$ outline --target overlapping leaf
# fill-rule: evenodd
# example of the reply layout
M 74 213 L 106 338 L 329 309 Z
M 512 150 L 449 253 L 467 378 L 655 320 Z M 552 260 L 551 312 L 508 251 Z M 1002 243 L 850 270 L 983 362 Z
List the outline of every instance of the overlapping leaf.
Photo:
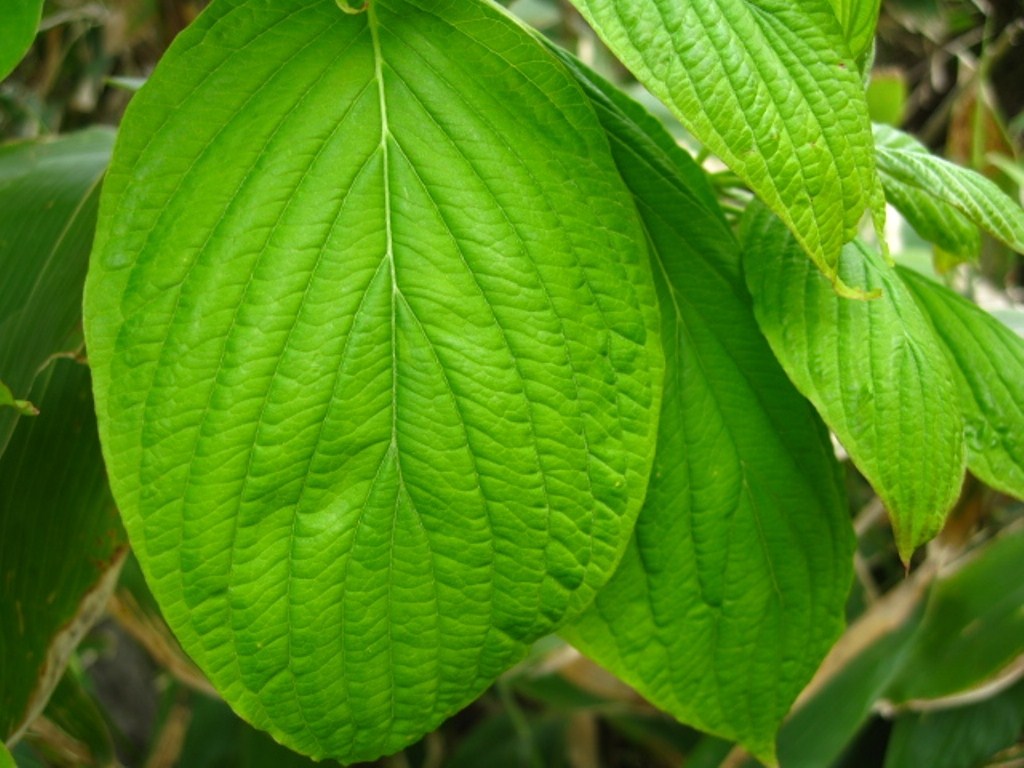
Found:
M 107 487 L 96 432 L 87 368 L 77 362 L 52 357 L 81 352 L 81 294 L 95 220 L 96 190 L 114 140 L 110 131 L 92 131 L 52 141 L 19 143 L 0 148 L 0 381 L 0 406 L 9 399 L 21 408 L 0 407 L 0 628 L 0 741 L 16 736 L 42 708 L 77 640 L 95 617 L 124 539 Z M 19 417 L 19 413 L 33 413 L 37 405 L 40 413 L 32 418 Z M 17 389 L 12 397 L 3 380 Z
M 832 764 L 867 720 L 879 699 L 905 704 L 912 699 L 944 699 L 986 685 L 1024 654 L 1024 619 L 1019 608 L 1024 597 L 1024 586 L 1018 576 L 1024 551 L 1024 535 L 1018 529 L 990 542 L 951 572 L 925 587 L 910 582 L 876 606 L 875 612 L 862 620 L 867 626 L 853 625 L 852 633 L 864 628 L 871 641 L 848 656 L 836 656 L 837 668 L 793 713 L 780 732 L 779 753 L 782 765 L 794 768 L 811 768 Z M 743 765 L 752 768 L 753 760 Z
M 170 624 L 185 647 L 239 712 L 297 750 L 347 761 L 371 758 L 410 743 L 471 700 L 537 638 L 584 609 L 615 568 L 642 502 L 653 457 L 662 363 L 654 290 L 641 228 L 587 97 L 546 49 L 495 6 L 475 0 L 373 0 L 363 13 L 345 13 L 324 0 L 218 0 L 172 47 L 127 113 L 108 182 L 86 298 L 87 339 L 95 374 L 100 425 L 113 486 L 141 564 Z
M 753 205 L 744 218 L 744 269 L 760 326 L 793 383 L 811 400 L 888 508 L 901 555 L 907 561 L 915 548 L 937 534 L 958 496 L 965 466 L 964 431 L 955 382 L 944 352 L 930 325 L 894 271 L 859 242 L 846 247 L 840 267 L 842 277 L 853 284 L 881 290 L 881 297 L 866 302 L 839 297 L 802 257 L 793 239 L 765 208 Z
M 10 389 L 14 401 L 25 401 L 36 378 L 53 356 L 81 351 L 81 298 L 95 222 L 99 183 L 108 161 L 113 143 L 113 132 L 96 128 L 53 141 L 15 143 L 0 147 L 0 340 L 0 386 Z M 18 418 L 17 410 L 0 406 L 0 456 L 4 451 Z M 21 410 L 32 410 L 27 404 Z
M 1024 252 L 1024 211 L 992 182 L 975 172 L 933 155 L 914 138 L 890 126 L 874 125 L 878 169 L 890 202 L 904 214 L 911 225 L 923 236 L 948 251 L 965 259 L 977 257 L 979 226 L 1014 249 Z
M 563 632 L 575 645 L 683 722 L 740 741 L 770 763 L 778 724 L 841 629 L 844 605 L 851 578 L 852 537 L 836 464 L 825 429 L 809 404 L 792 388 L 758 330 L 739 272 L 738 248 L 698 168 L 643 109 L 581 71 L 610 138 L 618 166 L 635 197 L 649 237 L 661 305 L 667 373 L 655 470 L 633 540 L 617 573 L 585 615 Z
M 602 38 L 639 79 L 673 111 L 678 119 L 702 142 L 732 168 L 789 227 L 808 254 L 830 278 L 836 278 L 840 247 L 853 237 L 866 207 L 872 207 L 877 218 L 884 216 L 882 192 L 875 175 L 872 138 L 860 74 L 829 0 L 811 0 L 797 4 L 773 0 L 638 0 L 626 3 L 615 0 L 572 0 Z
M 933 323 L 939 339 L 950 356 L 959 394 L 959 406 L 964 416 L 968 467 L 986 484 L 1024 499 L 1024 341 L 1009 328 L 972 303 L 915 272 L 901 268 L 898 273 L 914 297 Z
M 114 584 L 124 538 L 106 482 L 93 415 L 88 368 L 71 360 L 58 360 L 40 377 L 32 393 L 42 412 L 38 417 L 21 420 L 0 462 L 0 625 L 4 628 L 0 635 L 0 740 L 16 738 L 36 715 L 40 714 L 73 649 L 98 617 Z
M 862 61 L 866 59 L 872 47 L 881 4 L 881 0 L 830 0 L 843 29 L 849 48 L 855 59 Z
M 6 77 L 20 61 L 33 42 L 39 24 L 43 6 L 43 0 L 6 0 L 3 9 L 2 23 L 0 23 L 0 80 Z

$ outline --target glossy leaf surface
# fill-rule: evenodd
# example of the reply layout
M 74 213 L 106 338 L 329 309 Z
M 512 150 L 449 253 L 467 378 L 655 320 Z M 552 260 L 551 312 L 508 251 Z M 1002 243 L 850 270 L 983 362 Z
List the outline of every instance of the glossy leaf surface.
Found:
M 873 145 L 860 75 L 829 0 L 811 0 L 797 4 L 775 0 L 640 0 L 572 0 L 601 37 L 643 84 L 673 110 L 676 117 L 702 142 L 745 180 L 766 204 L 781 217 L 822 272 L 834 279 L 841 246 L 853 237 L 866 207 L 883 216 L 882 193 L 874 172 Z
M 964 415 L 968 468 L 988 485 L 1020 498 L 1024 498 L 1024 340 L 1005 325 L 969 301 L 917 273 L 900 268 L 900 277 L 934 325 L 938 337 L 949 355 L 959 394 L 959 405 Z
M 758 330 L 739 271 L 738 247 L 699 168 L 639 106 L 596 80 L 588 87 L 611 141 L 618 166 L 635 197 L 648 234 L 661 305 L 667 372 L 655 469 L 634 538 L 618 571 L 585 615 L 562 632 L 574 645 L 684 723 L 739 741 L 767 761 L 773 760 L 775 733 L 788 708 L 840 631 L 846 594 L 851 580 L 852 536 L 835 460 L 826 432 L 815 412 L 790 384 Z
M 616 171 L 603 133 L 583 92 L 545 48 L 496 6 L 474 0 L 377 0 L 355 15 L 323 0 L 219 0 L 177 40 L 127 113 L 108 182 L 86 298 L 86 327 L 111 483 L 148 582 L 184 647 L 241 715 L 298 751 L 352 762 L 396 751 L 472 700 L 535 640 L 585 608 L 615 568 L 642 503 L 653 457 L 662 365 L 653 283 L 635 208 Z
M 760 326 L 793 383 L 814 404 L 888 508 L 901 556 L 907 561 L 915 548 L 937 534 L 958 496 L 965 466 L 963 423 L 953 376 L 935 332 L 895 273 L 881 258 L 858 242 L 846 247 L 840 269 L 849 283 L 880 290 L 881 297 L 866 302 L 843 298 L 806 262 L 792 237 L 765 208 L 751 207 L 744 218 L 744 268 Z

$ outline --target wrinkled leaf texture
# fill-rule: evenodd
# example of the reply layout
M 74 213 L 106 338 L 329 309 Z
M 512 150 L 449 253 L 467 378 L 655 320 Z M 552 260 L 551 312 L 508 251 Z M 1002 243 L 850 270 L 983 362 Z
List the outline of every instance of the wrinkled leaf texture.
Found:
M 842 245 L 853 238 L 866 208 L 871 208 L 878 226 L 884 218 L 884 196 L 875 173 L 872 135 L 860 73 L 830 0 L 653 0 L 571 0 L 604 41 L 642 83 L 671 109 L 686 128 L 737 173 L 783 221 L 819 268 L 847 293 L 836 270 Z
M 808 402 L 790 384 L 759 331 L 739 270 L 738 244 L 726 224 L 702 172 L 651 116 L 610 86 L 578 68 L 611 141 L 616 162 L 636 200 L 648 236 L 661 306 L 666 362 L 666 380 L 654 476 L 632 542 L 618 571 L 584 616 L 562 631 L 563 635 L 593 659 L 636 687 L 644 696 L 685 723 L 740 742 L 766 762 L 774 762 L 775 733 L 789 707 L 842 629 L 845 600 L 851 583 L 853 539 L 838 467 L 825 427 Z
M 949 356 L 958 391 L 960 408 L 963 414 L 968 468 L 988 485 L 1024 500 L 1024 339 L 976 305 L 946 288 L 908 269 L 899 268 L 897 273 L 934 326 L 938 338 Z
M 890 126 L 874 125 L 878 169 L 890 202 L 904 214 L 911 225 L 923 236 L 964 259 L 976 258 L 979 248 L 976 227 L 980 227 L 1015 250 L 1024 252 L 1024 210 L 989 179 L 971 170 L 934 155 L 915 138 Z
M 768 210 L 755 204 L 749 208 L 742 221 L 744 272 L 760 327 L 793 383 L 813 403 L 888 508 L 900 555 L 907 563 L 914 549 L 938 533 L 959 495 L 965 467 L 964 427 L 955 382 L 944 351 L 930 324 L 894 271 L 875 253 L 857 241 L 846 247 L 840 267 L 847 279 L 870 289 L 881 289 L 880 297 L 866 302 L 842 298 L 803 260 L 794 240 Z
M 663 365 L 654 289 L 641 228 L 589 102 L 562 65 L 501 9 L 476 0 L 374 0 L 365 13 L 350 14 L 323 0 L 217 0 L 173 45 L 127 112 L 102 202 L 101 219 L 86 296 L 86 332 L 95 373 L 100 427 L 113 488 L 146 578 L 181 643 L 239 713 L 297 751 L 349 762 L 401 749 L 472 700 L 535 641 L 587 607 L 621 557 L 644 496 L 652 462 Z

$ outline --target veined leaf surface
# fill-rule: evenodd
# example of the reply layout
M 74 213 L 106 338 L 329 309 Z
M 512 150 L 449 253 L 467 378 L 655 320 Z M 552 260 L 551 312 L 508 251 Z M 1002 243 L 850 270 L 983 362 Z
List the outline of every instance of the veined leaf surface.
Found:
M 970 258 L 976 257 L 977 247 L 971 252 L 954 246 L 965 238 L 963 221 L 959 216 L 949 217 L 950 210 L 955 211 L 1017 251 L 1024 251 L 1024 210 L 992 182 L 976 172 L 931 154 L 928 149 L 913 137 L 890 126 L 874 125 L 878 168 L 887 193 L 919 233 L 954 253 Z M 966 239 L 965 248 L 972 248 L 972 242 Z M 948 241 L 955 237 L 951 246 Z
M 881 5 L 881 0 L 830 0 L 839 21 L 845 34 L 849 48 L 855 59 L 861 62 L 870 57 L 866 56 L 871 50 L 873 43 Z
M 95 372 L 100 427 L 114 491 L 150 586 L 183 645 L 240 714 L 297 750 L 350 762 L 396 751 L 469 702 L 537 639 L 586 607 L 617 565 L 642 502 L 653 458 L 662 366 L 654 290 L 641 228 L 589 102 L 562 65 L 507 14 L 479 0 L 373 0 L 363 13 L 346 13 L 324 0 L 218 0 L 173 46 L 128 110 L 106 188 L 86 300 L 87 339 Z
M 744 271 L 760 326 L 793 383 L 811 400 L 888 508 L 901 557 L 907 562 L 915 548 L 937 534 L 959 495 L 965 466 L 963 423 L 952 372 L 934 331 L 892 268 L 858 241 L 846 247 L 840 269 L 855 284 L 882 291 L 879 298 L 862 302 L 841 297 L 806 262 L 786 230 L 763 206 L 750 207 L 743 221 Z
M 899 268 L 899 275 L 934 326 L 939 339 L 949 354 L 959 394 L 959 405 L 964 415 L 968 468 L 987 484 L 1019 498 L 1024 498 L 1024 339 L 976 305 L 938 284 L 910 270 Z
M 789 227 L 808 254 L 824 273 L 834 280 L 842 244 L 853 238 L 865 208 L 872 207 L 877 219 L 884 216 L 884 199 L 875 174 L 872 136 L 860 74 L 829 0 L 809 0 L 799 3 L 774 0 L 572 0 L 602 38 L 644 85 L 662 100 L 698 139 L 732 168 Z
M 649 237 L 661 305 L 667 372 L 655 469 L 632 542 L 615 576 L 598 596 L 592 608 L 562 632 L 577 647 L 685 723 L 739 741 L 769 763 L 774 757 L 775 732 L 789 707 L 840 632 L 851 578 L 853 538 L 838 470 L 827 432 L 814 410 L 790 384 L 759 331 L 739 271 L 738 246 L 718 210 L 703 173 L 648 114 L 613 89 L 581 71 L 610 138 L 617 164 L 635 198 Z

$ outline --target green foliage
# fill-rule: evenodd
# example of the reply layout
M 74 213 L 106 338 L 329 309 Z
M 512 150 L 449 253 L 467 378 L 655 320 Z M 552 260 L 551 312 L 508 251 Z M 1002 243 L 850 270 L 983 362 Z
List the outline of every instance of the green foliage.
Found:
M 106 482 L 94 420 L 88 368 L 65 357 L 81 350 L 80 299 L 95 220 L 96 192 L 113 140 L 107 131 L 92 131 L 51 142 L 24 142 L 0 148 L 0 260 L 5 278 L 0 284 L 0 371 L 17 393 L 38 406 L 39 416 L 21 419 L 14 409 L 0 407 L 0 627 L 0 733 L 5 738 L 22 730 L 41 709 L 60 676 L 69 655 L 104 602 L 114 566 L 123 547 L 123 536 Z M 60 512 L 41 516 L 40 510 Z
M 1024 252 L 1024 212 L 992 182 L 980 175 L 934 156 L 921 144 L 912 137 L 888 126 L 875 125 L 877 167 L 891 202 L 901 211 L 920 234 L 963 260 L 976 258 L 979 248 L 977 226 L 982 228 L 1014 249 Z
M 773 759 L 774 735 L 783 716 L 841 629 L 843 598 L 849 588 L 852 542 L 837 465 L 821 421 L 788 381 L 759 333 L 739 272 L 739 251 L 697 166 L 650 117 L 607 85 L 589 85 L 624 180 L 634 195 L 649 238 L 659 292 L 667 369 L 655 466 L 646 501 L 629 549 L 612 582 L 600 593 L 591 611 L 562 632 L 572 643 L 682 721 L 741 742 L 767 761 Z M 760 638 L 754 648 L 747 639 L 754 633 Z
M 376 2 L 362 15 L 343 14 L 320 0 L 239 13 L 229 2 L 212 7 L 176 44 L 128 111 L 107 185 L 86 298 L 86 329 L 111 482 L 144 571 L 181 642 L 238 711 L 298 750 L 352 762 L 394 752 L 469 703 L 536 640 L 584 609 L 614 569 L 639 510 L 650 470 L 662 364 L 654 294 L 642 232 L 591 108 L 562 67 L 513 21 L 480 2 Z
M 994 243 L 1024 250 L 1024 210 L 983 175 L 939 158 L 906 132 L 868 123 L 868 86 L 881 4 L 877 1 L 573 0 L 592 31 L 546 0 L 511 3 L 559 41 L 597 52 L 585 64 L 490 0 L 215 0 L 170 46 L 125 113 L 112 159 L 110 130 L 0 146 L 0 627 L 0 735 L 26 764 L 306 765 L 321 757 L 350 762 L 406 751 L 381 765 L 777 764 L 789 767 L 865 764 L 864 744 L 890 767 L 983 761 L 1019 735 L 1019 686 L 1007 690 L 1023 656 L 1020 505 L 999 493 L 1024 499 L 1024 341 L 980 306 L 864 245 L 868 217 L 881 238 L 885 201 L 936 248 L 938 264 L 972 260 Z M 122 518 L 136 556 L 110 606 L 121 642 L 129 636 L 158 664 L 148 745 L 127 759 L 118 706 L 92 689 L 108 644 L 95 641 L 63 667 L 107 598 L 125 551 Z M 34 64 L 76 59 L 58 46 L 60 15 L 3 92 L 2 118 L 24 90 L 57 77 L 23 73 Z M 0 51 L 19 58 L 40 21 L 33 5 L 31 23 L 3 24 Z M 682 122 L 672 130 L 702 147 L 696 160 L 626 90 Z M 614 56 L 640 81 L 613 85 L 593 70 L 624 75 Z M 125 83 L 140 70 L 110 65 Z
M 907 563 L 915 548 L 937 535 L 959 495 L 965 464 L 962 415 L 957 407 L 953 373 L 923 313 L 919 310 L 893 270 L 859 241 L 844 248 L 840 276 L 879 292 L 881 297 L 867 302 L 842 299 L 803 258 L 794 240 L 765 209 L 751 206 L 743 223 L 745 273 L 760 327 L 792 381 L 811 400 L 889 509 L 900 554 Z
M 840 249 L 853 235 L 867 206 L 882 218 L 882 193 L 875 176 L 866 103 L 858 71 L 828 0 L 794 3 L 735 0 L 643 0 L 626 4 L 614 0 L 573 0 L 577 7 L 627 66 L 707 148 L 721 157 L 783 220 L 815 263 L 843 290 L 837 271 Z
M 43 0 L 6 0 L 3 13 L 3 22 L 0 26 L 0 79 L 6 77 L 20 61 L 29 48 L 36 34 L 43 7 Z
M 965 705 L 970 695 L 1011 669 L 1007 669 L 1020 654 L 1019 642 L 1024 621 L 1020 609 L 1024 591 L 1017 576 L 1024 551 L 1024 532 L 1020 530 L 993 541 L 963 561 L 954 563 L 938 579 L 914 578 L 886 597 L 885 604 L 851 629 L 848 647 L 836 649 L 852 656 L 841 669 L 824 681 L 795 711 L 779 733 L 780 765 L 796 768 L 831 765 L 867 719 L 875 705 L 883 701 L 890 710 L 894 704 L 940 709 Z

